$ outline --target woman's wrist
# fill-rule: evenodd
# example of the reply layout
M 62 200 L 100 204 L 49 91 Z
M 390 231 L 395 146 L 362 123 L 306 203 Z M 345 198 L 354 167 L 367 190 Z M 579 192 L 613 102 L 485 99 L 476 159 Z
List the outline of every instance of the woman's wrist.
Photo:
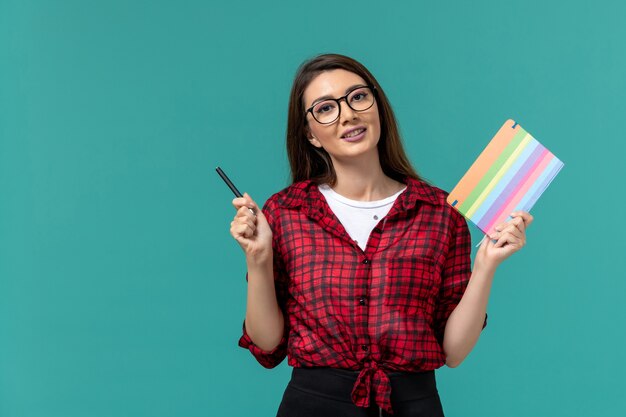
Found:
M 498 265 L 488 262 L 475 261 L 472 273 L 477 275 L 491 279 L 493 279 Z
M 252 269 L 265 269 L 273 265 L 273 250 L 270 249 L 268 252 L 252 254 L 248 254 L 246 257 L 246 262 L 249 270 Z

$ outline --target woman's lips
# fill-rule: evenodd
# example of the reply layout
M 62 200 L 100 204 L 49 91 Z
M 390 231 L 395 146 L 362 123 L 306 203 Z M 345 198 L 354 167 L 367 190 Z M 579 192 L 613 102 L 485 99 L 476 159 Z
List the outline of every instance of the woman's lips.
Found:
M 362 139 L 366 133 L 366 129 L 364 128 L 358 128 L 360 129 L 355 129 L 349 132 L 348 131 L 348 136 L 342 136 L 341 139 L 350 142 L 354 142 Z M 353 134 L 356 132 L 360 132 L 355 135 Z

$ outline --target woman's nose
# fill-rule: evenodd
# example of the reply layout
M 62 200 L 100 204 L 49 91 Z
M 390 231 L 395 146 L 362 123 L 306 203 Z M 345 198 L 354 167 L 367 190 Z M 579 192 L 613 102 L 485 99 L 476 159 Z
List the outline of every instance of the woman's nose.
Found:
M 340 123 L 344 123 L 342 122 L 352 120 L 355 118 L 356 113 L 347 103 L 347 99 L 346 99 L 339 101 L 340 111 Z

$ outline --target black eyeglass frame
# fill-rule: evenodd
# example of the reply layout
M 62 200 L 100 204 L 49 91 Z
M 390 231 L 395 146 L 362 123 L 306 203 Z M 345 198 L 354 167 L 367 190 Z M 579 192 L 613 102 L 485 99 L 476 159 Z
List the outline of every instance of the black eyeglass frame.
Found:
M 314 107 L 319 103 L 317 102 L 310 107 L 306 110 L 305 114 L 310 113 L 315 121 L 320 124 L 326 125 L 331 124 L 337 121 L 341 114 L 341 108 L 340 101 L 343 100 L 345 101 L 349 108 L 356 112 L 362 112 L 370 109 L 373 105 L 377 98 L 377 91 L 375 86 L 365 85 L 355 87 L 349 91 L 343 96 L 338 98 L 330 98 L 322 100 L 319 102 L 332 101 L 337 103 L 338 110 L 338 114 L 336 118 L 330 122 L 323 123 L 318 120 L 315 116 L 312 111 Z M 374 99 L 371 105 L 365 109 L 359 110 L 354 109 L 350 104 L 346 98 L 355 91 L 362 88 L 368 88 L 372 92 Z

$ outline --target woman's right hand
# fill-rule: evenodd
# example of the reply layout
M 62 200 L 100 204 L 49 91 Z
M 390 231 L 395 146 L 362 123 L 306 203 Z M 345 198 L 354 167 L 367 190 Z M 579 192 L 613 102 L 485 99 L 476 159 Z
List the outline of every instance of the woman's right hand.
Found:
M 237 212 L 231 224 L 230 233 L 244 250 L 247 259 L 257 263 L 262 262 L 271 261 L 273 256 L 272 245 L 272 231 L 262 211 L 246 192 L 243 197 L 233 199 L 232 203 Z

